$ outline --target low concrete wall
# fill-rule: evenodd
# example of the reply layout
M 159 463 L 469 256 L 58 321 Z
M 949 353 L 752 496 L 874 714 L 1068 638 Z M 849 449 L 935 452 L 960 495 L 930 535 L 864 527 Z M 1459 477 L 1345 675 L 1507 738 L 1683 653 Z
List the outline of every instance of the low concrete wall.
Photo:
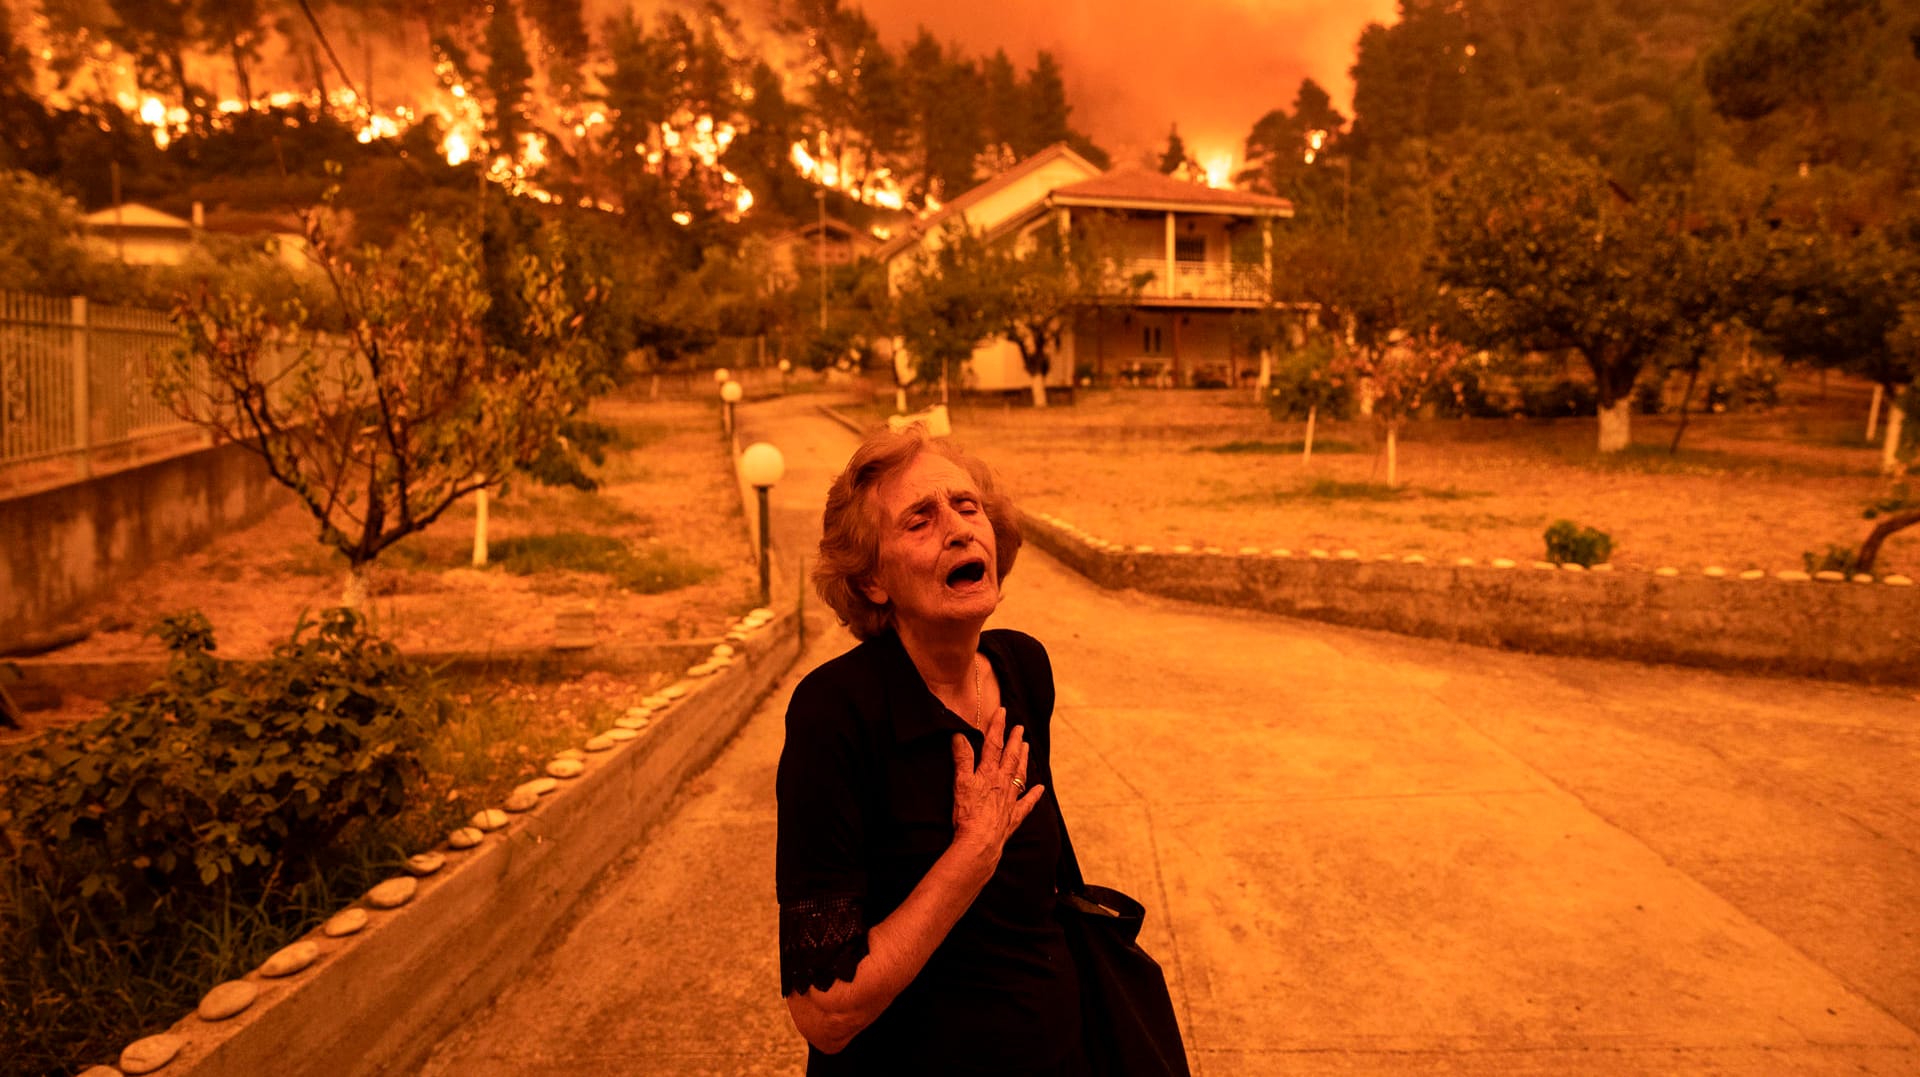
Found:
M 0 653 L 33 647 L 89 600 L 155 564 L 197 548 L 222 532 L 248 525 L 285 500 L 285 491 L 270 478 L 258 457 L 238 445 L 226 444 L 0 502 Z
M 261 995 L 239 1016 L 213 1023 L 188 1015 L 167 1032 L 184 1044 L 162 1074 L 202 1077 L 342 1077 L 415 1072 L 436 1043 L 505 987 L 566 926 L 565 914 L 601 871 L 659 820 L 677 790 L 711 761 L 801 652 L 801 619 L 790 612 L 739 641 L 733 663 L 715 674 L 679 682 L 687 693 L 631 740 L 585 756 L 585 774 L 569 781 L 467 851 L 444 850 L 446 866 L 419 881 L 417 896 L 397 910 L 370 912 L 370 923 L 356 935 L 330 939 L 317 929 L 305 938 L 319 946 L 320 958 L 304 972 L 278 980 L 247 974 Z
M 1920 684 L 1920 588 L 1893 582 L 1823 582 L 1793 572 L 1757 578 L 1664 575 L 1639 571 L 1566 571 L 1554 566 L 1438 563 L 1340 552 L 1317 557 L 1304 552 L 1145 551 L 1108 542 L 1051 517 L 1029 514 L 1022 521 L 1027 539 L 1104 588 L 1133 589 L 1164 596 L 1473 644 L 1537 652 L 1682 664 L 1882 683 Z

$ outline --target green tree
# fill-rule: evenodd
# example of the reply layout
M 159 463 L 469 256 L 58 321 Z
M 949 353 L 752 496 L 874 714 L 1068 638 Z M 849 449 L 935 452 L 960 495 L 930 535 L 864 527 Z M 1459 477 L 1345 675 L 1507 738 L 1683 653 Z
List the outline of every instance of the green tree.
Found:
M 968 361 L 976 348 L 995 333 L 998 295 L 986 276 L 992 257 L 984 238 L 958 225 L 947 228 L 937 246 L 924 251 L 896 284 L 889 308 L 888 324 L 905 356 L 898 361 L 896 377 L 903 385 L 930 363 L 945 382 L 954 364 Z
M 1025 81 L 1025 143 L 1016 143 L 1016 149 L 1023 158 L 1056 143 L 1071 142 L 1075 135 L 1070 123 L 1071 107 L 1068 100 L 1061 67 L 1051 51 L 1039 50 Z
M 1671 350 L 1675 335 L 1693 331 L 1680 320 L 1678 304 L 1706 285 L 1695 242 L 1681 226 L 1677 200 L 1654 191 L 1632 199 L 1590 161 L 1547 148 L 1489 151 L 1458 173 L 1438 197 L 1436 250 L 1440 279 L 1454 291 L 1469 341 L 1487 348 L 1578 352 L 1593 373 L 1599 408 L 1599 450 L 1612 453 L 1629 447 L 1631 392 L 1641 370 Z
M 485 44 L 488 59 L 486 81 L 493 98 L 493 124 L 502 152 L 517 153 L 519 138 L 526 124 L 524 112 L 533 70 L 527 54 L 514 0 L 491 0 Z
M 341 604 L 358 607 L 367 598 L 367 570 L 384 549 L 431 524 L 459 499 L 499 483 L 549 450 L 562 427 L 584 404 L 580 327 L 585 314 L 568 299 L 564 264 L 528 264 L 522 272 L 529 352 L 518 353 L 485 338 L 481 328 L 488 304 L 473 241 L 416 224 L 394 249 L 365 251 L 352 264 L 336 250 L 331 233 L 317 214 L 309 219 L 308 239 L 332 287 L 346 331 L 343 350 L 325 346 L 310 328 L 314 315 L 298 305 L 272 313 L 247 293 L 200 291 L 183 297 L 175 309 L 183 346 L 154 372 L 156 387 L 179 414 L 257 452 L 274 479 L 291 490 L 319 525 L 321 541 L 341 553 L 350 566 Z M 597 289 L 587 289 L 584 303 L 597 301 Z
M 1184 141 L 1178 132 L 1176 124 L 1170 128 L 1167 144 L 1161 153 L 1156 167 L 1161 174 L 1172 175 L 1185 170 L 1190 173 L 1197 167 L 1186 147 Z

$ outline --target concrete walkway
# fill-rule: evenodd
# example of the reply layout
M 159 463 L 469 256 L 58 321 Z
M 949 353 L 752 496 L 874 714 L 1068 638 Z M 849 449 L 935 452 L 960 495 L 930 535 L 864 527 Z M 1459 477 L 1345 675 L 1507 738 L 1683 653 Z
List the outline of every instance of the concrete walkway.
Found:
M 996 625 L 1025 629 L 1048 644 L 1058 680 L 1056 784 L 1090 878 L 1130 891 L 1149 907 L 1145 942 L 1168 968 L 1197 1074 L 1386 1073 L 1920 1073 L 1920 704 L 1911 695 L 1813 683 L 1500 653 L 1101 591 L 1030 550 L 1016 569 Z M 804 1053 L 778 998 L 772 883 L 772 783 L 786 698 L 800 674 L 851 643 L 841 632 L 817 633 L 801 664 L 650 839 L 618 865 L 557 935 L 549 958 L 436 1052 L 428 1074 L 798 1074 Z M 791 472 L 776 494 L 775 536 L 787 565 L 815 536 L 826 483 L 856 442 L 799 400 L 744 409 L 743 432 L 781 445 Z

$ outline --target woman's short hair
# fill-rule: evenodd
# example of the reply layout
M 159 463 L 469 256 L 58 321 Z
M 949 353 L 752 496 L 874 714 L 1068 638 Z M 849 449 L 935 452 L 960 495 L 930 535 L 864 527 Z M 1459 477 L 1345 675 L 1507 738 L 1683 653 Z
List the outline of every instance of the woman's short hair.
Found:
M 828 493 L 818 557 L 811 573 L 816 590 L 856 638 L 865 640 L 894 626 L 893 605 L 873 603 L 864 592 L 863 585 L 871 581 L 878 567 L 881 522 L 873 501 L 875 490 L 892 474 L 912 463 L 921 453 L 930 452 L 952 461 L 967 472 L 975 484 L 995 536 L 997 581 L 1005 581 L 1023 541 L 1015 507 L 999 490 L 990 467 L 947 441 L 933 438 L 924 424 L 915 423 L 899 431 L 881 430 L 869 435 L 834 481 Z

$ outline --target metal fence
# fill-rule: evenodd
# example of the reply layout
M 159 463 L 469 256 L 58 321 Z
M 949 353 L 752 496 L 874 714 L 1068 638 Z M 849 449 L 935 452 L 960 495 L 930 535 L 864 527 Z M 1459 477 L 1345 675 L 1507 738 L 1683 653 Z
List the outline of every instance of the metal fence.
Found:
M 120 450 L 151 439 L 192 433 L 197 427 L 179 418 L 151 392 L 148 375 L 149 362 L 177 345 L 178 337 L 164 312 L 89 304 L 85 297 L 57 298 L 0 291 L 0 469 L 71 460 L 76 478 L 87 476 L 102 453 Z

